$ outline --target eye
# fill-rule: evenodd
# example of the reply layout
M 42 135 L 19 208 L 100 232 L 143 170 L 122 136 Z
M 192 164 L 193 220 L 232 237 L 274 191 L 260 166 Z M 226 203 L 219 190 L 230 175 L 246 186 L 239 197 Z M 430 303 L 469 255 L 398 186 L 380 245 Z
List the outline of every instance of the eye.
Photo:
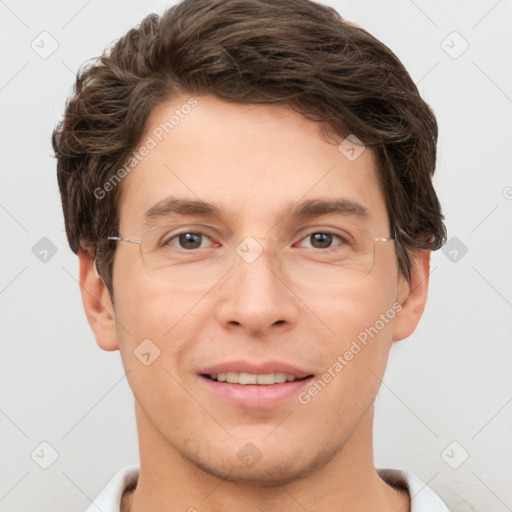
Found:
M 342 245 L 347 243 L 341 236 L 328 232 L 315 232 L 310 234 L 301 240 L 301 242 L 310 239 L 311 243 L 310 247 L 316 249 L 327 249 L 331 247 L 334 240 L 336 239 L 342 242 L 336 245 Z
M 186 231 L 170 236 L 162 245 L 178 247 L 185 250 L 193 250 L 207 247 L 208 241 L 212 242 L 212 240 L 207 234 L 200 232 Z M 342 236 L 330 232 L 318 231 L 309 234 L 300 241 L 299 245 L 303 246 L 304 241 L 310 241 L 310 244 L 304 246 L 314 249 L 328 249 L 334 246 L 341 246 L 349 244 Z
M 204 247 L 202 242 L 206 240 L 210 240 L 211 241 L 210 237 L 203 233 L 199 232 L 184 232 L 171 236 L 165 243 L 165 245 L 174 245 L 187 250 L 196 249 Z M 174 239 L 178 242 L 173 243 Z

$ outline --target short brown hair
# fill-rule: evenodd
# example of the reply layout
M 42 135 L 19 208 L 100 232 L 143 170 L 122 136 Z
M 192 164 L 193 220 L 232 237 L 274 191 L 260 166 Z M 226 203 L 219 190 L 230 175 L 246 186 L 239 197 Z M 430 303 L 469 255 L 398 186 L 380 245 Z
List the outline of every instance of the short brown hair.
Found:
M 106 236 L 117 234 L 119 198 L 122 186 L 115 187 L 102 199 L 94 191 L 103 186 L 123 165 L 140 142 L 148 116 L 155 106 L 180 94 L 200 95 L 209 94 L 224 100 L 244 104 L 285 104 L 340 136 L 355 135 L 376 153 L 391 225 L 396 233 L 396 249 L 400 272 L 409 279 L 411 269 L 410 248 L 437 249 L 446 241 L 446 232 L 439 202 L 433 187 L 438 129 L 434 114 L 422 98 L 407 71 L 391 50 L 363 29 L 346 22 L 333 8 L 308 0 L 184 0 L 166 11 L 161 17 L 154 14 L 147 16 L 138 27 L 130 30 L 109 49 L 78 72 L 73 96 L 68 100 L 63 119 L 54 130 L 52 140 L 57 162 L 57 173 L 69 243 L 73 251 L 87 250 L 96 256 L 98 269 L 113 297 L 112 270 L 115 242 L 106 242 Z

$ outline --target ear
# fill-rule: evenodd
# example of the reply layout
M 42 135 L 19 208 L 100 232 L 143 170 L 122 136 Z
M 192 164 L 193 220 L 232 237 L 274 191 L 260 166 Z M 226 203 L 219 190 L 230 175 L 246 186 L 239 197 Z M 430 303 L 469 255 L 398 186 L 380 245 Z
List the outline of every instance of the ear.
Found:
M 428 293 L 430 266 L 430 260 L 431 250 L 415 249 L 410 252 L 412 262 L 411 275 L 411 280 L 409 281 L 403 276 L 400 277 L 399 290 L 397 301 L 401 306 L 401 310 L 396 314 L 393 329 L 393 342 L 398 341 L 408 337 L 414 332 L 420 320 L 424 310 Z
M 105 283 L 97 272 L 92 255 L 85 251 L 79 251 L 78 255 L 80 268 L 79 276 L 82 299 L 85 312 L 87 319 L 96 339 L 97 344 L 104 350 L 109 351 L 115 350 L 119 348 L 116 330 L 114 309 Z

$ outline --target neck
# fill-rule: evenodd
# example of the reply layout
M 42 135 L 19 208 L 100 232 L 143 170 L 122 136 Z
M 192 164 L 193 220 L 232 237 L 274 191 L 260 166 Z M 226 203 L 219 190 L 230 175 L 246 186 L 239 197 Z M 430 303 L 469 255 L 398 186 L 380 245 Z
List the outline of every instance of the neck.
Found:
M 278 483 L 274 486 L 254 484 L 227 479 L 221 479 L 207 472 L 183 457 L 167 443 L 151 424 L 140 408 L 136 407 L 140 449 L 140 473 L 136 489 L 124 496 L 121 512 L 142 512 L 146 510 L 158 510 L 162 512 L 187 511 L 231 512 L 237 510 L 276 512 L 286 510 L 292 512 L 338 510 L 343 503 L 343 512 L 377 511 L 382 512 L 410 512 L 410 502 L 408 493 L 394 489 L 379 477 L 374 467 L 372 441 L 373 407 L 369 408 L 350 437 L 339 451 L 323 466 L 286 484 Z

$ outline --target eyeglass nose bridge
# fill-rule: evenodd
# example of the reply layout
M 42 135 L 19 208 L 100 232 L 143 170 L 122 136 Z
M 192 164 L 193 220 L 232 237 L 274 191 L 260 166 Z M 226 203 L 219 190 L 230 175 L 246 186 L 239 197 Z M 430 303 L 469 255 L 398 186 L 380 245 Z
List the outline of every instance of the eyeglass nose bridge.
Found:
M 239 257 L 247 263 L 253 263 L 264 251 L 268 251 L 269 247 L 269 244 L 265 244 L 266 248 L 257 240 L 262 240 L 274 242 L 280 239 L 276 237 L 269 237 L 248 235 L 236 246 L 235 251 Z M 271 243 L 270 246 L 271 250 L 275 251 L 275 243 Z

